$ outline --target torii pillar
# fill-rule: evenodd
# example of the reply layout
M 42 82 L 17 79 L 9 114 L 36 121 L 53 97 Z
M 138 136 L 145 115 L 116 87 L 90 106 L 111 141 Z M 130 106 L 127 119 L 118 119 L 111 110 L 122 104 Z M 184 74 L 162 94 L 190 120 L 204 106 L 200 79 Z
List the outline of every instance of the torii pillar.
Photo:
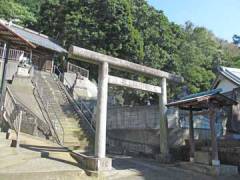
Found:
M 162 89 L 162 93 L 160 94 L 159 95 L 160 121 L 160 155 L 158 156 L 157 157 L 158 160 L 162 162 L 169 162 L 170 160 L 169 148 L 168 143 L 168 125 L 166 113 L 167 111 L 166 103 L 167 105 L 167 82 L 166 78 L 162 78 L 161 80 L 161 84 L 160 85 Z
M 107 107 L 108 83 L 114 85 L 137 89 L 159 94 L 160 98 L 160 139 L 161 137 L 160 143 L 161 151 L 160 155 L 165 159 L 169 157 L 168 142 L 166 111 L 167 97 L 167 79 L 177 82 L 182 82 L 183 78 L 179 76 L 172 74 L 156 69 L 148 67 L 121 59 L 95 52 L 82 48 L 74 46 L 70 46 L 68 57 L 71 58 L 76 59 L 90 63 L 99 65 L 98 93 L 98 97 L 96 117 L 95 149 L 95 157 L 91 158 L 87 163 L 88 165 L 92 165 L 91 169 L 96 170 L 107 170 L 111 168 L 111 159 L 106 158 L 106 133 L 107 111 Z M 135 81 L 118 77 L 112 76 L 108 74 L 109 66 L 112 68 L 119 69 L 126 71 L 145 75 L 153 77 L 161 78 L 161 87 Z
M 102 62 L 104 63 L 99 64 L 98 79 L 98 98 L 97 102 L 96 123 L 95 144 L 95 168 L 92 168 L 99 171 L 100 170 L 110 170 L 112 166 L 112 162 L 110 158 L 106 158 L 106 131 L 107 113 L 107 109 L 108 89 L 108 76 L 109 66 L 107 62 Z

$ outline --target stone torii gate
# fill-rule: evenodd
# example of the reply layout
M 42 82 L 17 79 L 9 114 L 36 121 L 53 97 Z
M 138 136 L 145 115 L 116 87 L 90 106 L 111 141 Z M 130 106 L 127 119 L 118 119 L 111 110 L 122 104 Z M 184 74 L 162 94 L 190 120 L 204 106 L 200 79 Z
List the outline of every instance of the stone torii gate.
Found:
M 168 140 L 167 127 L 167 123 L 165 113 L 166 113 L 167 95 L 167 80 L 178 82 L 182 82 L 183 78 L 179 76 L 175 75 L 156 69 L 148 67 L 121 59 L 113 57 L 92 51 L 74 46 L 70 46 L 68 57 L 89 63 L 96 64 L 99 66 L 98 75 L 98 98 L 97 102 L 96 123 L 95 146 L 95 156 L 98 160 L 96 170 L 106 170 L 112 167 L 106 164 L 111 164 L 106 161 L 106 132 L 107 110 L 108 88 L 108 84 L 127 87 L 142 90 L 151 92 L 159 94 L 159 98 L 160 116 L 159 120 L 160 122 L 160 157 L 165 158 L 169 156 Z M 161 79 L 160 87 L 147 84 L 122 78 L 109 75 L 109 67 L 112 68 L 123 70 L 123 71 L 134 72 L 148 76 L 156 77 Z

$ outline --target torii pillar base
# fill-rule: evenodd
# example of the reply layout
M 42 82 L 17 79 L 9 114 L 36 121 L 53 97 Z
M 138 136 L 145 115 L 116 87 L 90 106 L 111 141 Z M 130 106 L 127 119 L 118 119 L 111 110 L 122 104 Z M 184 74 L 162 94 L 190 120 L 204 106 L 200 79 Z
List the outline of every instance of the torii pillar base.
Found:
M 168 164 L 173 162 L 173 158 L 172 158 L 171 154 L 167 153 L 169 154 L 159 154 L 155 156 L 155 159 L 160 163 Z
M 100 158 L 92 156 L 90 156 L 83 154 L 72 152 L 71 151 L 71 155 L 80 165 L 81 163 L 81 167 L 87 171 L 95 172 L 99 172 L 112 170 L 112 159 L 110 158 L 104 157 L 106 158 Z
M 107 171 L 112 170 L 112 159 L 110 158 L 100 158 L 92 157 L 88 157 L 86 160 L 86 165 L 85 163 L 86 169 L 93 171 Z

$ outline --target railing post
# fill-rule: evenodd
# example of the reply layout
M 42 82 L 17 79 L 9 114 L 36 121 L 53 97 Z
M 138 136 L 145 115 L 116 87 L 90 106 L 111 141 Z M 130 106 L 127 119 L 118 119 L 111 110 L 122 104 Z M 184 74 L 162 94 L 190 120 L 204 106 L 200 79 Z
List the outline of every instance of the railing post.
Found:
M 21 129 L 22 115 L 22 110 L 20 110 L 18 118 L 19 118 L 18 121 L 19 119 L 17 133 L 16 144 L 16 148 L 19 148 L 20 142 L 20 135 Z

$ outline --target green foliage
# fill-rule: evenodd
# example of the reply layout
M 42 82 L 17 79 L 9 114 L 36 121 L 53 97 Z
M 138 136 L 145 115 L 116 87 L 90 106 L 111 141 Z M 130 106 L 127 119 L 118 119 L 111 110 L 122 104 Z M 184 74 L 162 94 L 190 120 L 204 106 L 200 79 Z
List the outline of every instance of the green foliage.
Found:
M 0 18 L 2 18 L 9 21 L 11 20 L 15 21 L 20 24 L 24 24 L 28 22 L 36 22 L 36 19 L 34 15 L 30 10 L 29 8 L 22 5 L 13 0 L 1 0 L 0 7 Z
M 195 93 L 209 89 L 215 77 L 216 68 L 220 65 L 236 67 L 240 67 L 240 51 L 236 45 L 227 42 L 219 39 L 204 27 L 195 27 L 191 22 L 187 22 L 184 26 L 177 25 L 169 21 L 162 11 L 159 11 L 148 5 L 145 0 L 50 0 L 46 0 L 42 1 L 36 0 L 2 0 L 6 3 L 1 3 L 0 8 L 0 16 L 9 20 L 15 18 L 21 19 L 21 22 L 58 40 L 67 48 L 72 44 L 99 52 L 128 60 L 137 63 L 142 64 L 183 76 L 185 80 L 184 84 L 178 85 L 169 83 L 170 90 L 169 94 L 170 98 L 181 95 L 181 86 L 186 85 L 191 93 Z M 141 104 L 151 97 L 156 100 L 159 99 L 154 95 L 139 91 L 134 91 L 127 89 L 117 89 L 112 86 L 110 93 L 117 94 L 119 101 L 123 102 L 123 98 L 125 104 L 136 103 Z M 109 73 L 157 85 L 159 84 L 159 79 L 148 78 L 134 74 L 125 73 L 115 70 Z M 97 67 L 81 64 L 92 71 L 93 78 L 97 76 Z M 235 36 L 236 41 L 238 36 Z

